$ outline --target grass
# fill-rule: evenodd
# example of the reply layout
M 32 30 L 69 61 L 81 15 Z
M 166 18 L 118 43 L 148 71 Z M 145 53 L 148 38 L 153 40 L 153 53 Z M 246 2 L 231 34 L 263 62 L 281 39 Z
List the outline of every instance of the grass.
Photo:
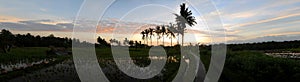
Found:
M 48 48 L 44 47 L 16 47 L 18 48 L 13 48 L 10 52 L 6 53 L 0 53 L 0 63 L 13 63 L 18 62 L 22 60 L 28 59 L 30 61 L 34 61 L 46 58 L 47 57 L 46 54 L 46 50 L 48 50 Z
M 49 56 L 46 55 L 46 51 L 49 49 L 46 47 L 15 47 L 17 48 L 13 48 L 10 52 L 6 53 L 0 53 L 0 64 L 4 64 L 2 65 L 9 64 L 13 64 L 23 62 L 23 63 L 28 62 L 28 63 L 43 60 L 41 59 L 53 58 L 54 56 L 49 57 Z M 32 72 L 37 70 L 43 68 L 53 65 L 71 57 L 57 56 L 55 56 L 57 60 L 53 62 L 48 63 L 50 64 L 45 64 L 37 65 L 23 69 L 11 71 L 5 74 L 1 74 L 0 77 L 1 80 L 7 80 L 11 78 L 12 78 Z
M 282 58 L 276 58 L 269 56 L 268 56 L 261 52 L 253 51 L 236 51 L 234 52 L 230 52 L 227 54 L 226 61 L 220 81 L 223 82 L 234 82 L 238 81 L 253 82 L 281 82 L 299 82 L 300 80 L 299 78 L 300 74 L 300 62 L 299 60 L 295 60 Z
M 294 52 L 300 52 L 300 48 L 293 48 L 291 49 L 283 49 L 286 50 Z

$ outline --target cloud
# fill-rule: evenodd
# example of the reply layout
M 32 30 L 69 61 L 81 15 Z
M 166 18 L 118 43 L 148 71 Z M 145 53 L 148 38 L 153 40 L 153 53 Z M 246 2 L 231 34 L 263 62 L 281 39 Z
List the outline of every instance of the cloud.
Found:
M 228 18 L 226 19 L 235 19 L 244 18 L 248 18 L 253 17 L 257 15 L 257 12 L 238 12 L 240 13 L 229 14 L 228 16 L 224 16 Z
M 0 15 L 0 22 L 14 22 L 23 21 L 24 19 L 12 16 L 8 16 Z
M 251 25 L 265 23 L 274 21 L 287 18 L 293 17 L 300 16 L 300 13 L 295 13 L 297 14 L 291 14 L 283 16 L 281 16 L 269 19 L 262 20 L 258 21 L 245 23 L 241 24 L 233 25 L 234 26 L 229 26 L 229 28 L 242 27 Z
M 49 11 L 48 10 L 44 8 L 40 8 L 41 11 L 45 12 Z
M 153 24 L 140 23 L 128 22 L 116 22 L 114 23 L 110 22 L 106 21 L 108 22 L 102 23 L 101 24 L 97 26 L 97 33 L 107 33 L 122 34 L 140 34 L 140 32 L 146 29 L 151 28 L 153 28 L 157 25 Z
M 54 25 L 52 24 L 44 24 L 39 22 L 50 22 L 53 20 L 28 20 L 26 21 L 10 22 L 0 22 L 1 28 L 3 29 L 7 29 L 21 31 L 71 31 L 73 27 L 73 24 L 71 23 L 58 23 Z
M 55 22 L 49 19 L 43 19 L 41 20 L 29 20 L 23 21 L 19 21 L 17 22 L 24 23 L 35 23 L 48 22 Z
M 300 32 L 296 31 L 298 32 L 288 32 L 280 33 L 268 34 L 268 36 L 276 36 L 289 35 L 300 35 Z

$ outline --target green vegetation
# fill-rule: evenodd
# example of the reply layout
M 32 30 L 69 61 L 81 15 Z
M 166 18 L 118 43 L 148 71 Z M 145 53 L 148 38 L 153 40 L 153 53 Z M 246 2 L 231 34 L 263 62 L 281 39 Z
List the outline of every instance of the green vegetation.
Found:
M 47 58 L 46 53 L 46 51 L 49 49 L 45 47 L 16 47 L 11 50 L 11 52 L 5 53 L 0 53 L 0 61 L 2 64 L 7 63 L 16 63 L 22 60 L 28 59 L 30 61 L 35 61 Z
M 227 54 L 226 61 L 223 71 L 222 75 L 219 81 L 226 82 L 236 82 L 240 81 L 249 82 L 298 82 L 300 81 L 299 76 L 300 78 L 300 61 L 298 60 L 287 59 L 281 58 L 275 58 L 265 55 L 261 52 L 253 51 L 236 51 L 234 52 L 230 52 Z

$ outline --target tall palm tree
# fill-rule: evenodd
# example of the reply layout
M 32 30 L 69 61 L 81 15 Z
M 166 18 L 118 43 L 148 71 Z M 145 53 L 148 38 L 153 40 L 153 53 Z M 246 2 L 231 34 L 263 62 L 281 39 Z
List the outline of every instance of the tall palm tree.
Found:
M 144 45 L 145 43 L 145 30 L 141 32 L 142 36 L 142 40 L 144 41 Z
M 171 47 L 172 45 L 172 39 L 176 37 L 175 36 L 174 32 L 171 31 L 170 28 L 167 28 L 167 33 L 166 33 L 168 37 L 169 35 L 169 39 L 171 39 Z
M 154 33 L 154 29 L 153 28 L 149 28 L 149 32 L 151 44 L 152 46 L 152 36 L 154 36 L 153 31 Z
M 143 30 L 145 31 L 145 33 L 147 44 L 148 46 L 148 43 L 149 31 L 148 29 Z
M 159 35 L 163 32 L 162 31 L 160 28 L 162 28 L 160 26 L 156 26 L 155 32 L 157 36 L 157 46 L 158 44 L 158 40 L 162 37 Z
M 161 30 L 162 37 L 163 41 L 163 47 L 164 45 L 164 36 L 167 32 L 165 25 L 162 25 Z
M 184 39 L 184 32 L 186 29 L 186 24 L 188 24 L 190 26 L 195 26 L 193 25 L 197 24 L 196 20 L 194 16 L 192 16 L 192 12 L 187 8 L 186 7 L 185 3 L 184 3 L 180 5 L 180 15 L 176 14 L 174 14 L 176 17 L 176 21 L 178 26 L 177 29 L 182 36 L 182 45 L 183 47 Z
M 177 28 L 179 26 L 177 25 L 176 27 L 176 24 L 169 23 L 168 28 L 168 30 L 172 32 L 173 34 L 177 33 L 177 37 L 179 37 L 179 34 L 180 34 Z M 177 40 L 177 44 L 179 44 L 179 38 Z M 176 37 L 175 36 L 175 38 L 176 38 Z

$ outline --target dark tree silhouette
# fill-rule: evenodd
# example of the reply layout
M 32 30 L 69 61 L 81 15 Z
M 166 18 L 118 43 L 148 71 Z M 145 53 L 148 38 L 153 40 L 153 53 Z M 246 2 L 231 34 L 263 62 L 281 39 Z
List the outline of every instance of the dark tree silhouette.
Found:
M 121 42 L 115 39 L 111 39 L 109 40 L 111 45 L 115 44 L 119 46 L 120 46 L 121 43 L 119 43 Z
M 109 44 L 104 40 L 106 39 L 102 39 L 100 36 L 97 38 L 97 42 L 98 42 L 100 46 L 109 46 Z
M 59 47 L 63 47 L 68 48 L 66 47 L 71 47 L 72 43 L 72 41 L 78 41 L 79 43 L 79 40 L 75 39 L 73 40 L 70 38 L 65 37 L 65 38 L 56 37 L 52 34 L 48 36 L 43 36 L 43 37 L 38 35 L 36 36 L 31 35 L 30 33 L 24 34 L 15 34 L 15 35 L 10 32 L 10 31 L 3 29 L 0 34 L 0 40 L 1 50 L 5 52 L 7 52 L 11 50 L 12 46 L 21 47 L 47 47 L 52 46 Z
M 123 42 L 124 46 L 129 45 L 129 41 L 126 37 Z
M 144 42 L 145 45 L 145 40 L 146 36 L 145 30 L 141 32 L 142 36 L 142 39 Z
M 148 45 L 149 36 L 150 32 L 148 29 L 143 30 L 145 31 L 145 33 L 147 44 Z
M 150 35 L 151 47 L 152 45 L 152 36 L 154 36 L 154 34 L 152 34 L 156 31 L 152 28 L 149 28 L 149 37 Z
M 194 24 L 197 24 L 196 20 L 194 16 L 192 16 L 192 12 L 186 7 L 185 3 L 184 3 L 180 5 L 180 15 L 176 14 L 173 14 L 176 16 L 177 28 L 178 33 L 182 35 L 182 45 L 181 43 L 182 47 L 184 43 L 184 33 L 186 29 L 186 24 L 188 24 L 190 26 L 194 26 Z
M 172 39 L 175 38 L 175 34 L 168 28 L 167 29 L 167 34 L 166 32 L 167 36 L 171 39 L 171 47 L 172 45 Z
M 1 45 L 0 43 L 2 49 L 4 53 L 6 53 L 10 51 L 14 42 L 14 36 L 10 31 L 3 29 L 0 33 L 0 41 Z
M 166 35 L 167 31 L 165 25 L 162 25 L 161 30 L 162 37 L 163 41 L 163 47 L 164 45 L 164 36 Z
M 156 26 L 155 32 L 157 36 L 157 44 L 157 46 L 159 41 L 158 40 L 162 37 L 160 36 L 162 32 L 162 31 L 160 26 Z
M 127 43 L 131 46 L 134 46 L 134 42 L 135 41 L 131 40 Z

